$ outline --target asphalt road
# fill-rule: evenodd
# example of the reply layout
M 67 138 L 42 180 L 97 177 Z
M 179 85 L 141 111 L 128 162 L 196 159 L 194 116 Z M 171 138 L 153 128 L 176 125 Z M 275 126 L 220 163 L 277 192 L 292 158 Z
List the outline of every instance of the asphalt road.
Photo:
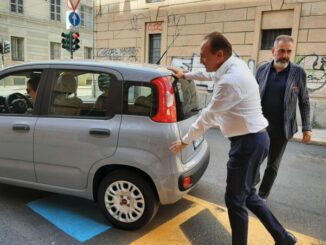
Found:
M 277 178 L 267 202 L 271 208 L 275 216 L 288 228 L 319 239 L 326 241 L 326 146 L 307 145 L 295 142 L 289 142 L 286 149 L 279 171 Z M 229 148 L 229 141 L 223 137 L 219 130 L 209 130 L 206 135 L 211 147 L 211 160 L 208 170 L 199 184 L 196 189 L 192 190 L 191 194 L 214 203 L 224 206 L 224 195 L 226 170 L 227 152 Z M 266 160 L 261 167 L 261 175 L 266 166 Z
M 211 147 L 211 161 L 205 174 L 197 186 L 186 197 L 175 204 L 161 207 L 155 219 L 148 226 L 136 231 L 124 231 L 113 228 L 101 233 L 82 243 L 58 228 L 50 222 L 30 209 L 27 204 L 33 201 L 51 197 L 55 194 L 0 184 L 0 245 L 55 245 L 94 244 L 98 245 L 105 244 L 177 244 L 230 245 L 230 234 L 224 202 L 224 196 L 227 154 L 229 143 L 217 129 L 207 131 L 207 139 Z M 268 203 L 274 213 L 286 228 L 301 234 L 321 240 L 326 242 L 326 177 L 326 148 L 321 146 L 306 145 L 290 142 L 286 150 L 279 174 L 269 199 Z M 253 244 L 266 245 L 273 244 L 271 240 L 265 239 L 266 235 L 262 229 L 255 225 L 258 221 L 252 218 L 249 245 Z M 74 200 L 76 208 L 81 206 L 90 207 L 98 213 L 96 205 L 89 201 L 76 198 Z M 319 241 L 313 244 L 326 244 L 325 242 Z M 71 200 L 71 197 L 63 197 L 63 199 Z M 304 245 L 309 243 L 300 242 Z

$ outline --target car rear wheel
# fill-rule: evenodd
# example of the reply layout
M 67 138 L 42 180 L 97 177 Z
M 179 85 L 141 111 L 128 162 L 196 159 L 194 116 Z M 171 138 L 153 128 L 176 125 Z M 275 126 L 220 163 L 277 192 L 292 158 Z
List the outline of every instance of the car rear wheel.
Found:
M 111 224 L 119 228 L 124 229 L 131 230 L 139 228 L 150 222 L 157 212 L 159 204 L 157 196 L 149 182 L 145 180 L 143 176 L 128 170 L 115 170 L 107 175 L 102 181 L 98 190 L 98 202 L 102 211 Z

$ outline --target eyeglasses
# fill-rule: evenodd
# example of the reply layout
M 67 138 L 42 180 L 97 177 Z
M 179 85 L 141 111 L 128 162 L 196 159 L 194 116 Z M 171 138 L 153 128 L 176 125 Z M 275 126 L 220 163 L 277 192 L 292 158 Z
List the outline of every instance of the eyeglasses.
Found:
M 27 94 L 29 94 L 31 90 L 27 88 L 26 90 Z

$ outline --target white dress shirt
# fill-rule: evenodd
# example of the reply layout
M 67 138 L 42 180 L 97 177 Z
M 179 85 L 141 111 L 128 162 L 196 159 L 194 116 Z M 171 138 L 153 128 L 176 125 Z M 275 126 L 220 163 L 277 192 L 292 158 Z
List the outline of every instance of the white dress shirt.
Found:
M 190 128 L 182 140 L 184 143 L 189 144 L 195 139 L 204 134 L 206 130 L 215 125 L 219 125 L 222 132 L 225 137 L 232 137 L 258 132 L 267 127 L 268 123 L 262 114 L 261 103 L 258 84 L 245 62 L 235 57 L 229 57 L 215 73 L 200 72 L 193 72 L 185 73 L 185 78 L 189 80 L 213 81 L 214 85 L 213 95 L 211 100 L 207 107 L 202 110 L 200 115 Z

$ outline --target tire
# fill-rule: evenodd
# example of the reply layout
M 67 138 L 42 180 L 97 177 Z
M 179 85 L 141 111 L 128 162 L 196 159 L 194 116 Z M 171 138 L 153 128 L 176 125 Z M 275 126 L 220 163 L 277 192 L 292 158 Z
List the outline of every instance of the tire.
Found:
M 156 214 L 159 206 L 159 204 L 157 196 L 153 189 L 152 185 L 141 175 L 128 170 L 115 170 L 104 177 L 100 184 L 98 191 L 98 203 L 105 216 L 111 224 L 118 228 L 126 230 L 135 230 L 149 223 Z

